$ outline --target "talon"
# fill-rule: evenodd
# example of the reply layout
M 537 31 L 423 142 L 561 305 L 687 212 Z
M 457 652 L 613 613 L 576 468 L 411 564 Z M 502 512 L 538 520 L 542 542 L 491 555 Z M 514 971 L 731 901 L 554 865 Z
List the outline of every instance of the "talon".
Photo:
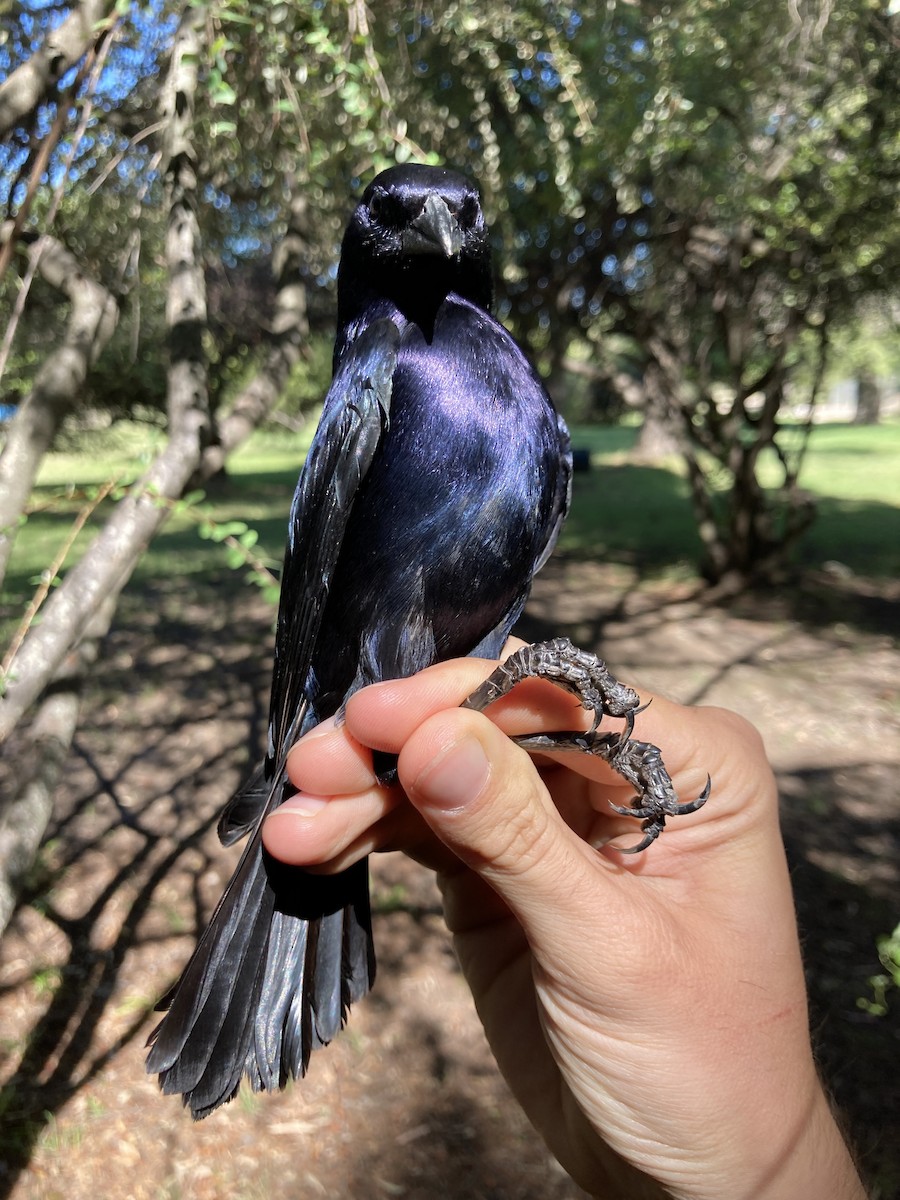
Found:
M 630 710 L 625 717 L 625 726 L 619 737 L 619 748 L 624 749 L 626 743 L 630 741 L 634 729 L 635 721 L 635 716 L 648 706 L 644 705 L 635 710 Z
M 705 804 L 711 792 L 711 778 L 707 775 L 707 782 L 697 799 L 692 802 L 683 803 L 678 805 L 674 815 L 683 815 L 697 811 Z
M 635 855 L 645 849 L 664 831 L 666 818 L 697 811 L 707 801 L 712 787 L 709 778 L 701 794 L 692 803 L 679 803 L 658 747 L 632 739 L 636 716 L 647 709 L 650 701 L 642 705 L 636 691 L 620 683 L 595 654 L 578 650 L 565 637 L 524 647 L 510 655 L 462 705 L 480 711 L 509 692 L 521 681 L 530 677 L 543 678 L 575 696 L 592 717 L 590 730 L 519 736 L 512 740 L 529 751 L 578 751 L 602 758 L 636 790 L 632 806 L 609 805 L 616 813 L 642 820 L 643 839 L 635 846 L 619 851 Z M 621 733 L 599 733 L 599 726 L 605 714 L 625 719 Z
M 664 827 L 664 818 L 661 818 L 659 822 L 652 821 L 647 823 L 642 827 L 645 831 L 645 835 L 639 843 L 632 847 L 623 848 L 617 847 L 611 848 L 622 854 L 636 854 L 641 852 L 651 845 L 660 835 L 663 831 Z

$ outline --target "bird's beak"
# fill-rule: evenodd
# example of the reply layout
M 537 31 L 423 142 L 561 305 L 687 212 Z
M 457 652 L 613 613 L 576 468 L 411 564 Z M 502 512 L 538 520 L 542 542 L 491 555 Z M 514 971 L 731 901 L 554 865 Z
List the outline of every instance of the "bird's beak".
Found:
M 406 254 L 441 254 L 446 257 L 454 257 L 462 251 L 462 234 L 458 223 L 445 201 L 437 195 L 431 194 L 427 199 L 422 213 L 409 224 L 402 234 L 402 248 Z

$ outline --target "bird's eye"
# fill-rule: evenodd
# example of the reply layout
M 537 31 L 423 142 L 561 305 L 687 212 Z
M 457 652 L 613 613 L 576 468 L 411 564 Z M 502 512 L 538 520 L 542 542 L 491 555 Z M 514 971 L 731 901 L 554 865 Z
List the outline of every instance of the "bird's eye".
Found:
M 368 208 L 372 219 L 383 225 L 402 227 L 407 223 L 408 217 L 404 207 L 399 200 L 388 192 L 380 190 L 376 190 L 369 201 Z
M 465 229 L 472 228 L 476 223 L 480 211 L 477 197 L 473 195 L 467 195 L 460 206 L 458 214 L 458 220 L 461 227 Z

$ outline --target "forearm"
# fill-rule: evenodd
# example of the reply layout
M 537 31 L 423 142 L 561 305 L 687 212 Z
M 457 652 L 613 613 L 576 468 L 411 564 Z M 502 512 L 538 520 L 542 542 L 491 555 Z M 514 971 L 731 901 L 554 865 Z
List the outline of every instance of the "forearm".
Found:
M 745 1195 L 747 1200 L 858 1200 L 865 1200 L 866 1193 L 824 1091 L 819 1086 L 806 1128 L 793 1145 L 789 1145 L 762 1173 L 756 1184 L 749 1183 L 744 1192 L 732 1191 L 731 1195 Z M 693 1196 L 683 1200 L 696 1200 Z
M 826 1093 L 817 1077 L 808 1088 L 801 1082 L 804 1072 L 798 1072 L 798 1091 L 808 1093 L 803 1101 L 797 1093 L 787 1096 L 778 1087 L 755 1094 L 751 1088 L 741 1099 L 743 1111 L 723 1113 L 718 1124 L 722 1139 L 718 1148 L 695 1149 L 696 1159 L 684 1150 L 692 1142 L 689 1134 L 680 1145 L 682 1150 L 658 1174 L 668 1185 L 664 1194 L 675 1200 L 793 1200 L 866 1200 L 866 1192 Z M 683 1174 L 679 1183 L 679 1159 Z

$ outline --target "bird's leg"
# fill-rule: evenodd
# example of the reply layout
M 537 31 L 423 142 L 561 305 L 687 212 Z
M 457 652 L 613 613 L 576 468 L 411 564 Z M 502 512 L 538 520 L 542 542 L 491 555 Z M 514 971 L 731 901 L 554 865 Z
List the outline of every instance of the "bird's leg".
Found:
M 480 712 L 489 704 L 507 694 L 516 684 L 529 677 L 545 679 L 568 691 L 578 699 L 582 707 L 594 714 L 591 734 L 596 730 L 604 714 L 624 718 L 639 708 L 639 697 L 634 690 L 620 683 L 596 655 L 576 648 L 568 639 L 560 637 L 526 646 L 510 655 L 462 705 Z
M 518 736 L 512 739 L 528 751 L 574 750 L 600 757 L 635 788 L 637 794 L 631 806 L 610 805 L 616 811 L 642 820 L 643 840 L 623 853 L 636 853 L 648 847 L 663 831 L 667 818 L 699 810 L 710 794 L 710 780 L 696 800 L 680 804 L 658 747 L 631 738 L 635 717 L 641 709 L 638 693 L 616 680 L 602 661 L 593 654 L 575 648 L 568 639 L 558 638 L 527 646 L 511 654 L 462 705 L 480 712 L 493 702 L 510 692 L 520 681 L 531 677 L 545 679 L 570 692 L 594 716 L 589 730 Z M 603 715 L 625 718 L 625 727 L 621 733 L 599 733 L 598 728 Z

